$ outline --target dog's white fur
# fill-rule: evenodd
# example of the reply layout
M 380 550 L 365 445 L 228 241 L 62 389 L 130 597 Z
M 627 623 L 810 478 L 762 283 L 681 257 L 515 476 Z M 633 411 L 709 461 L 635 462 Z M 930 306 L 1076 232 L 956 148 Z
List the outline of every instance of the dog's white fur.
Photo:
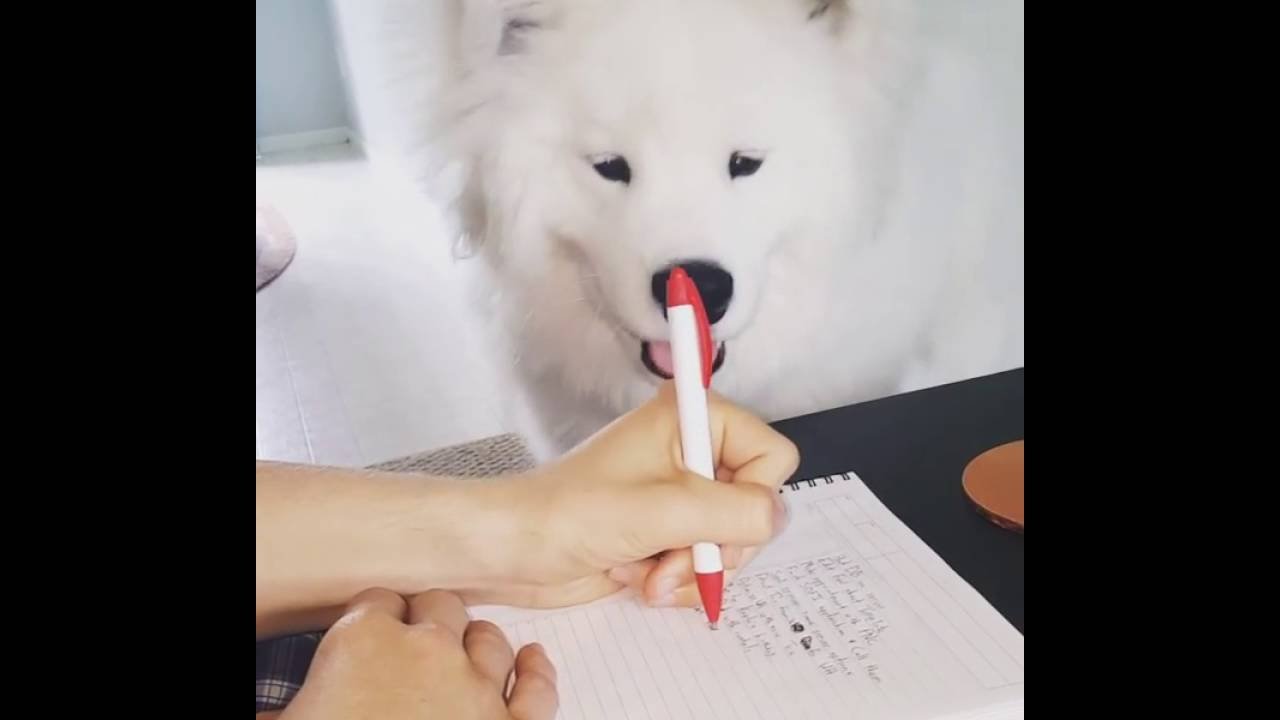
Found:
M 563 450 L 650 396 L 659 381 L 641 363 L 640 341 L 665 338 L 665 322 L 650 294 L 650 274 L 675 260 L 710 259 L 733 272 L 735 297 L 714 335 L 727 343 L 726 362 L 714 378 L 716 390 L 772 419 L 1021 365 L 1021 197 L 1001 197 L 1004 140 L 987 109 L 981 77 L 952 54 L 944 62 L 905 0 L 553 0 L 526 2 L 463 0 L 443 22 L 452 45 L 450 65 L 431 95 L 429 119 L 421 118 L 434 177 L 445 178 L 469 246 L 483 259 L 484 283 L 535 426 L 522 428 L 543 456 Z M 588 159 L 605 152 L 623 155 L 634 173 L 630 185 L 606 181 Z M 751 177 L 729 178 L 728 157 L 737 150 L 763 151 L 765 162 Z M 992 258 L 1011 256 L 1012 282 L 992 274 Z

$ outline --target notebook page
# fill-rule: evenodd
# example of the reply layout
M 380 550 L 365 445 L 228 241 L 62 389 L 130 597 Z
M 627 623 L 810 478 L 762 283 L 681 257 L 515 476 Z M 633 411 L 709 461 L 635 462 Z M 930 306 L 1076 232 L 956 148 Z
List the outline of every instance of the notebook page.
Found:
M 727 586 L 719 631 L 710 631 L 700 610 L 646 608 L 625 592 L 579 608 L 543 611 L 490 607 L 472 608 L 472 615 L 499 623 L 514 645 L 541 642 L 559 671 L 560 718 L 689 719 L 858 718 L 1023 717 L 1023 636 L 899 520 L 852 473 L 800 483 L 797 490 L 783 490 L 792 517 L 787 529 Z

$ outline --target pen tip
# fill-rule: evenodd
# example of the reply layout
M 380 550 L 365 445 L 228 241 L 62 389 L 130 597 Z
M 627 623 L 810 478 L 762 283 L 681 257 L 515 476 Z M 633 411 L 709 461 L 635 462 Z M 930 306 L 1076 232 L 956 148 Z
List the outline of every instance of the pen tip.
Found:
M 711 631 L 712 630 L 718 630 L 718 623 L 716 622 L 711 622 L 709 623 Z

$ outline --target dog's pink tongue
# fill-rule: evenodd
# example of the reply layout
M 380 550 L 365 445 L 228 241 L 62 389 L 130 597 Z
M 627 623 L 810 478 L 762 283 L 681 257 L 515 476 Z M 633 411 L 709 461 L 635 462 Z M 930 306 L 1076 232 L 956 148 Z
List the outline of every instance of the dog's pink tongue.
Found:
M 649 342 L 649 354 L 653 364 L 665 374 L 669 376 L 674 376 L 673 360 L 671 347 L 669 342 L 663 341 Z

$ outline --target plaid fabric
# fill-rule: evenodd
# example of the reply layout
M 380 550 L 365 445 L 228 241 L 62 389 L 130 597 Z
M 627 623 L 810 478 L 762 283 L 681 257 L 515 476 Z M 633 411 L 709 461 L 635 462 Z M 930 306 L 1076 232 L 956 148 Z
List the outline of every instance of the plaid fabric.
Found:
M 502 435 L 473 442 L 395 460 L 375 466 L 377 469 L 400 472 L 418 472 L 456 476 L 489 476 L 529 470 L 534 466 L 534 460 L 521 437 L 514 435 Z M 301 687 L 323 633 L 310 633 L 257 642 L 257 713 L 285 708 Z
M 257 712 L 283 709 L 300 689 L 323 633 L 309 633 L 279 638 L 257 643 L 256 673 L 257 677 Z

